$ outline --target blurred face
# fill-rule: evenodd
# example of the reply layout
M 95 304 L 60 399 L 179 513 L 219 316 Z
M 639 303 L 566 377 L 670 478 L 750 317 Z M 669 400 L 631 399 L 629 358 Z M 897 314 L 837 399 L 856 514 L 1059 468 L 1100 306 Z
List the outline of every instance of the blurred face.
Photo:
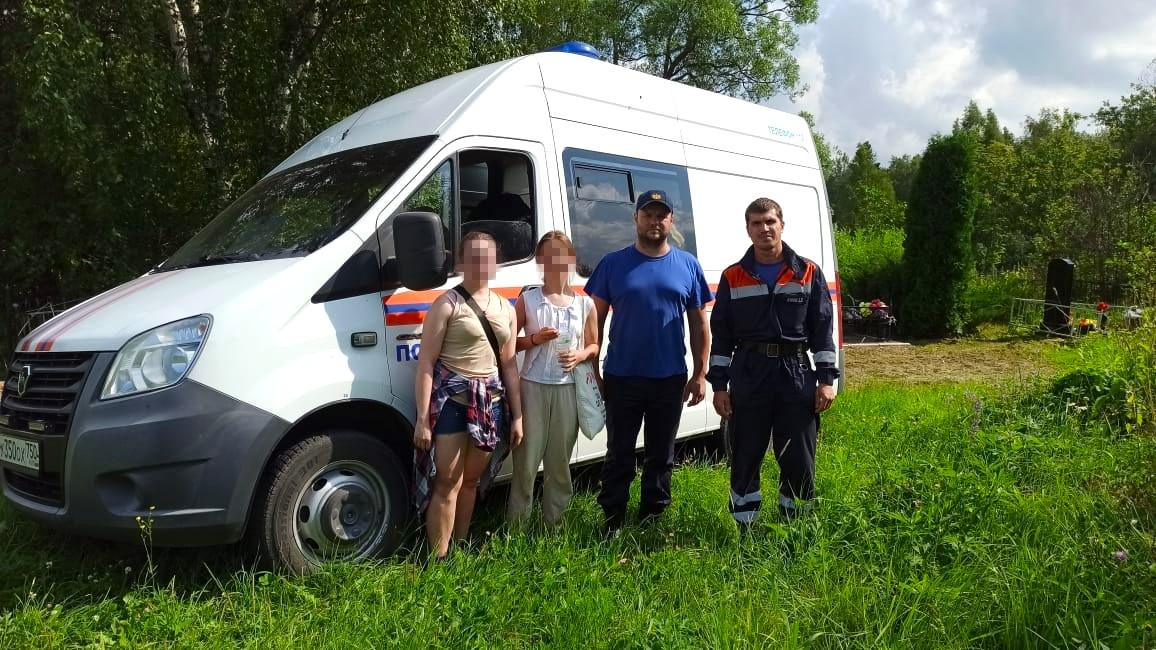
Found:
M 771 251 L 780 246 L 784 223 L 774 210 L 763 213 L 752 213 L 747 216 L 747 231 L 752 243 L 757 250 L 766 251 Z
M 466 279 L 483 282 L 487 282 L 495 278 L 497 267 L 497 256 L 496 247 L 493 241 L 486 239 L 474 239 L 467 242 L 464 247 L 462 258 L 457 266 Z
M 558 274 L 569 276 L 575 268 L 576 260 L 567 247 L 562 241 L 554 239 L 545 242 L 536 258 L 541 275 Z
M 673 213 L 664 206 L 657 203 L 653 203 L 644 207 L 635 213 L 635 221 L 638 239 L 658 244 L 666 240 L 673 225 L 674 220 Z

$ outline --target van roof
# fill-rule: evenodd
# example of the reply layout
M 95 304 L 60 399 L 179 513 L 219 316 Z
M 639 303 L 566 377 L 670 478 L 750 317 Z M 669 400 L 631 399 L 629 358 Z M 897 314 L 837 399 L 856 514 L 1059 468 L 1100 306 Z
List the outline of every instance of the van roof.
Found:
M 545 94 L 551 117 L 580 122 L 682 142 L 686 144 L 817 168 L 818 164 L 809 127 L 801 117 L 584 56 L 557 52 L 543 52 L 478 67 L 425 83 L 382 100 L 352 114 L 316 136 L 274 169 L 272 173 L 318 157 L 357 147 L 411 137 L 446 134 L 477 104 L 480 110 L 493 110 L 492 95 L 502 94 L 504 109 L 514 111 L 525 105 L 536 111 L 539 103 L 517 101 L 516 92 L 529 90 Z M 493 120 L 495 132 L 476 134 L 525 138 L 525 134 L 500 132 L 502 120 Z

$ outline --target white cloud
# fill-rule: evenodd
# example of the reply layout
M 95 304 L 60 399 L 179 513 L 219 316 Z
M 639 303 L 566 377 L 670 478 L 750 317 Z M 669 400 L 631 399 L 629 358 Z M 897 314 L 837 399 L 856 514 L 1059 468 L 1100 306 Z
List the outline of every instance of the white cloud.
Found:
M 1090 53 L 1092 58 L 1097 61 L 1108 60 L 1115 60 L 1127 65 L 1144 65 L 1152 60 L 1153 54 L 1153 43 L 1156 38 L 1156 14 L 1145 19 L 1138 21 L 1128 29 L 1123 29 L 1111 39 L 1093 45 Z
M 809 109 L 816 117 L 818 130 L 844 151 L 851 152 L 859 141 L 870 140 L 883 163 L 892 155 L 919 152 L 933 133 L 948 131 L 969 100 L 975 99 L 983 109 L 992 108 L 1003 124 L 1018 134 L 1025 118 L 1046 107 L 1065 107 L 1083 113 L 1093 112 L 1106 100 L 1117 101 L 1156 56 L 1156 4 L 1146 0 L 1118 0 L 1093 7 L 1076 0 L 822 0 L 819 23 L 801 30 L 797 52 L 802 78 L 810 90 L 794 103 L 782 97 L 769 102 L 773 107 L 794 112 Z
M 807 86 L 807 92 L 795 103 L 796 109 L 810 111 L 817 121 L 821 119 L 826 73 L 823 60 L 813 39 L 802 46 L 796 54 L 800 67 L 800 73 L 801 81 Z
M 880 89 L 882 93 L 901 103 L 917 108 L 928 108 L 955 94 L 955 88 L 948 80 L 967 78 L 973 76 L 978 62 L 973 43 L 966 41 L 945 41 L 933 45 L 927 49 L 920 64 L 910 67 L 898 74 L 893 70 L 885 71 Z

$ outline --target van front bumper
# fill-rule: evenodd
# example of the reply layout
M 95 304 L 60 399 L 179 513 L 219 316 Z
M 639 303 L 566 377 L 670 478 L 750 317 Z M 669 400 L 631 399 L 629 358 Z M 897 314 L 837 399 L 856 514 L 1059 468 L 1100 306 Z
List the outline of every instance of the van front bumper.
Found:
M 266 460 L 291 425 L 282 419 L 187 379 L 172 387 L 144 394 L 106 401 L 98 400 L 103 377 L 115 353 L 99 353 L 77 401 L 66 438 L 43 442 L 45 451 L 63 447 L 63 453 L 42 453 L 42 472 L 60 476 L 62 498 L 58 501 L 44 498 L 31 489 L 37 478 L 5 465 L 3 472 L 3 495 L 19 512 L 54 529 L 75 534 L 121 541 L 140 542 L 145 535 L 155 544 L 165 546 L 194 546 L 231 543 L 242 538 L 250 506 Z M 31 433 L 6 430 L 6 435 L 35 439 Z

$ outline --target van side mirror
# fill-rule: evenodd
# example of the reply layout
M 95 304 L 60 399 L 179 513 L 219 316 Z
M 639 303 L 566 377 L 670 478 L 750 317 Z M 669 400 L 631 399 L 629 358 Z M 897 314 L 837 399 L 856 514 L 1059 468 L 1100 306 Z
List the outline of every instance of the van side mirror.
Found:
M 424 290 L 436 288 L 444 284 L 448 277 L 446 265 L 447 256 L 441 219 L 436 214 L 429 212 L 404 212 L 392 216 L 398 278 L 403 286 L 412 290 Z

